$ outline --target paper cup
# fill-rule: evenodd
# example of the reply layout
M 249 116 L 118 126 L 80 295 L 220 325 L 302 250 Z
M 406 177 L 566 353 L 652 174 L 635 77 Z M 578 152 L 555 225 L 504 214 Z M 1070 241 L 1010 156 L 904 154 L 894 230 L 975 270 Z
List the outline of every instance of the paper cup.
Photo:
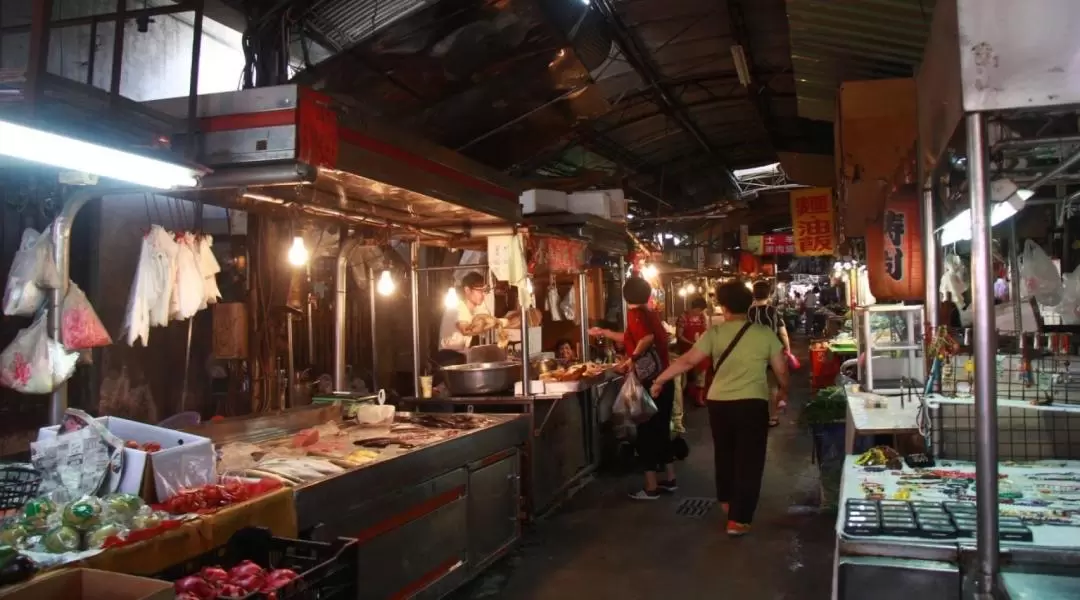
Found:
M 432 392 L 433 376 L 420 376 L 421 398 L 432 398 Z

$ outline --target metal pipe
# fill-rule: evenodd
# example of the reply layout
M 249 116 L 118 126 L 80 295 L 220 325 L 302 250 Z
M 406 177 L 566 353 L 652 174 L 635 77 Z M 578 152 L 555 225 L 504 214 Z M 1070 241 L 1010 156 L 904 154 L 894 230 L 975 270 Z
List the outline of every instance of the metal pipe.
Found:
M 996 336 L 992 284 L 992 261 L 989 189 L 988 157 L 984 114 L 971 112 L 965 117 L 966 123 L 969 186 L 968 191 L 972 223 L 971 258 L 971 285 L 974 310 L 974 334 L 973 355 L 975 367 L 974 388 L 976 419 L 976 487 L 977 521 L 977 563 L 975 575 L 976 592 L 993 598 L 999 573 L 998 488 L 998 463 L 996 369 L 995 362 Z
M 529 306 L 527 289 L 529 285 L 525 285 L 524 287 L 518 290 L 519 303 L 521 312 L 521 335 L 522 391 L 524 396 L 532 396 L 531 381 L 531 375 L 529 333 Z M 526 281 L 528 281 L 528 274 L 526 274 Z
M 199 181 L 199 190 L 224 189 L 251 186 L 289 185 L 299 183 L 307 183 L 313 181 L 315 177 L 314 169 L 306 165 L 294 163 L 290 164 L 222 169 L 202 176 Z
M 1059 175 L 1060 175 L 1080 162 L 1080 150 L 1071 155 L 1045 174 L 1032 180 L 1026 187 L 1032 191 L 1036 191 L 1037 188 L 1050 182 Z M 969 154 L 969 164 L 971 162 Z
M 191 62 L 189 76 L 189 93 L 187 111 L 188 159 L 194 161 L 197 155 L 198 147 L 196 132 L 198 128 L 198 97 L 201 51 L 203 32 L 204 0 L 194 0 L 194 18 L 193 22 Z
M 454 239 L 454 235 L 443 231 L 424 228 L 394 222 L 379 218 L 365 216 L 347 212 L 332 208 L 293 201 L 260 194 L 244 192 L 240 195 L 245 200 L 294 210 L 312 217 L 344 221 L 350 224 L 383 228 L 397 228 L 423 235 L 441 238 L 448 240 Z
M 1019 271 L 1019 245 L 1016 226 L 1016 219 L 1010 219 L 1009 230 L 1009 246 L 1008 255 L 1010 274 L 1010 292 L 1014 322 L 1014 329 L 1018 332 L 1022 332 L 1022 305 L 1020 301 L 1021 289 Z
M 375 270 L 369 266 L 368 272 L 369 294 L 370 323 L 372 370 L 372 375 L 371 377 L 372 385 L 371 392 L 377 392 L 379 388 L 378 383 L 378 368 L 377 337 L 377 308 L 376 279 Z
M 116 6 L 113 35 L 114 39 L 110 83 L 110 105 L 119 94 L 120 96 L 124 42 L 124 31 L 127 18 L 127 0 L 117 0 Z
M 278 395 L 283 404 L 279 405 L 279 409 L 283 410 L 288 407 L 292 407 L 296 405 L 295 391 L 296 382 L 295 363 L 294 332 L 293 315 L 290 313 L 286 313 L 286 339 L 287 343 L 286 364 L 286 395 Z
M 413 370 L 414 396 L 419 398 L 421 394 L 420 378 L 421 374 L 420 339 L 419 280 L 419 243 L 412 240 L 409 244 L 410 260 L 410 289 L 412 336 Z
M 309 260 L 306 270 L 308 289 L 309 290 L 306 305 L 306 330 L 307 346 L 308 368 L 314 368 L 316 360 L 314 345 L 314 323 L 312 295 L 311 290 L 312 286 L 311 271 L 311 263 Z
M 59 287 L 50 291 L 48 305 L 49 312 L 47 325 L 50 337 L 56 341 L 62 343 L 63 298 L 66 294 L 70 278 L 70 246 L 72 225 L 79 211 L 91 199 L 109 194 L 138 193 L 144 191 L 143 188 L 128 188 L 100 189 L 95 186 L 86 188 L 75 188 L 66 196 L 63 208 L 52 224 L 50 233 L 53 246 L 53 256 L 61 282 Z M 63 382 L 50 395 L 48 414 L 50 425 L 60 425 L 68 406 L 68 396 L 67 383 Z
M 417 271 L 422 273 L 435 272 L 440 272 L 484 268 L 482 269 L 487 269 L 489 265 L 487 264 L 458 264 L 460 265 L 449 266 L 417 268 Z
M 513 225 L 486 225 L 470 226 L 448 225 L 440 227 L 440 231 L 467 236 L 473 238 L 489 237 L 500 235 L 513 235 L 518 229 Z
M 589 336 L 588 331 L 589 327 L 588 310 L 588 276 L 586 272 L 582 271 L 578 276 L 579 297 L 578 299 L 580 318 L 580 324 L 581 360 L 584 362 L 590 360 L 589 353 Z
M 1032 148 L 1040 146 L 1047 146 L 1069 144 L 1080 144 L 1080 135 L 1067 135 L 1042 138 L 1022 139 L 1011 139 L 1001 141 L 994 145 L 993 150 L 994 152 L 1007 149 L 1013 149 Z
M 334 354 L 333 371 L 334 391 L 346 391 L 346 330 L 347 310 L 348 256 L 355 247 L 359 240 L 351 235 L 351 230 L 348 237 L 341 242 L 336 260 L 336 266 L 334 284 L 334 311 L 333 316 Z
M 625 332 L 628 325 L 627 303 L 622 295 L 622 288 L 626 282 L 626 260 L 624 256 L 619 256 L 619 275 L 618 279 L 619 283 L 619 293 L 621 301 L 621 311 L 622 331 Z M 669 305 L 671 301 L 670 297 L 667 302 Z
M 916 153 L 918 159 L 916 165 L 918 171 L 916 180 L 922 193 L 921 214 L 922 222 L 925 320 L 928 336 L 924 339 L 928 344 L 940 325 L 940 318 L 938 306 L 939 298 L 938 249 L 935 238 L 936 223 L 934 210 L 937 187 L 937 168 L 933 169 L 929 176 L 925 173 L 920 146 Z

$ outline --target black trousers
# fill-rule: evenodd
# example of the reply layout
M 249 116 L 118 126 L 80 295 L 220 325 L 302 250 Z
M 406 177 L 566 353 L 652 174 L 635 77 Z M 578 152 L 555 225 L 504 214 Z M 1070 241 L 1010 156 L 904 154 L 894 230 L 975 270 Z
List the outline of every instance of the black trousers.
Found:
M 729 520 L 747 524 L 751 523 L 758 503 L 766 456 L 769 414 L 768 401 L 757 399 L 731 401 L 708 401 L 710 425 L 713 439 L 716 485 L 718 502 L 729 503 Z
M 658 410 L 648 421 L 637 426 L 636 447 L 645 469 L 649 471 L 663 471 L 667 464 L 674 462 L 670 432 L 672 414 L 675 395 L 675 381 L 670 381 L 663 386 L 659 396 L 654 401 Z

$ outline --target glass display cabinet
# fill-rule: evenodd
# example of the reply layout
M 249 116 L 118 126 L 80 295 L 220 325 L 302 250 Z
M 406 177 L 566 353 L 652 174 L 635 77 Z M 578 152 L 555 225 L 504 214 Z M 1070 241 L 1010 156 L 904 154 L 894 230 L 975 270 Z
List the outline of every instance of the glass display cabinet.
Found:
M 926 366 L 924 355 L 924 311 L 922 305 L 909 305 L 891 304 L 855 308 L 854 328 L 858 350 L 858 377 L 861 390 L 884 393 L 916 386 L 921 389 L 925 382 Z

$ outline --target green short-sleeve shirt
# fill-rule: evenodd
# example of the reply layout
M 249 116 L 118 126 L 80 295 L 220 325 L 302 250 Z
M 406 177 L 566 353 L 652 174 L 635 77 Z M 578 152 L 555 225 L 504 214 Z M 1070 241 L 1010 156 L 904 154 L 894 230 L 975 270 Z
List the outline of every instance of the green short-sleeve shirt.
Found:
M 753 323 L 729 354 L 711 383 L 707 396 L 708 401 L 725 401 L 751 399 L 769 400 L 770 396 L 766 370 L 770 357 L 782 351 L 783 346 L 776 333 L 767 327 Z M 697 341 L 694 348 L 708 355 L 710 362 L 714 364 L 746 322 L 736 321 L 713 326 Z

